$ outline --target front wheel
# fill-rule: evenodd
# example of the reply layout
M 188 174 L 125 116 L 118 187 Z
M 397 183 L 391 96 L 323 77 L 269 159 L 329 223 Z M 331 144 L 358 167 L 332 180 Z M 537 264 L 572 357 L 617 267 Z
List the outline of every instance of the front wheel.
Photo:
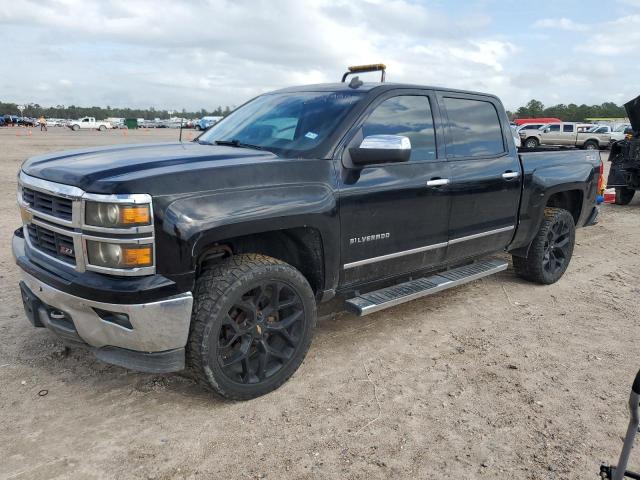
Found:
M 542 284 L 551 284 L 557 282 L 565 272 L 571 260 L 575 242 L 575 225 L 573 217 L 567 210 L 556 208 L 545 208 L 543 221 L 531 244 L 526 258 L 513 256 L 513 265 L 517 275 L 529 281 Z
M 626 205 L 630 203 L 634 196 L 636 190 L 625 187 L 616 187 L 615 189 L 616 195 L 615 200 L 615 204 L 620 205 Z
M 525 144 L 524 144 L 526 148 L 531 149 L 537 148 L 539 144 L 539 142 L 536 138 L 532 137 L 527 139 L 526 138 Z
M 242 254 L 227 259 L 206 269 L 197 280 L 187 353 L 188 366 L 199 382 L 224 397 L 236 400 L 246 400 L 266 394 L 281 386 L 300 366 L 310 346 L 316 321 L 316 306 L 313 292 L 304 276 L 292 266 L 273 258 L 256 254 Z

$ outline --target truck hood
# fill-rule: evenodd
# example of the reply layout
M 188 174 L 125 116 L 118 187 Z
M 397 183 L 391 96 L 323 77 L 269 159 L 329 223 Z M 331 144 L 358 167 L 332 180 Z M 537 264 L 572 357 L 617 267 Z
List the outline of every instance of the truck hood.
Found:
M 224 146 L 204 145 L 192 142 L 186 143 L 168 143 L 102 147 L 88 149 L 51 153 L 33 157 L 23 162 L 22 169 L 27 175 L 59 183 L 76 186 L 86 191 L 98 193 L 111 189 L 111 193 L 127 193 L 126 184 L 133 182 L 139 185 L 141 181 L 148 180 L 150 187 L 154 177 L 180 176 L 188 172 L 195 172 L 219 167 L 261 162 L 279 159 L 276 155 L 270 152 Z
M 640 95 L 634 99 L 628 102 L 624 105 L 627 115 L 630 120 L 631 125 L 634 132 L 640 131 Z

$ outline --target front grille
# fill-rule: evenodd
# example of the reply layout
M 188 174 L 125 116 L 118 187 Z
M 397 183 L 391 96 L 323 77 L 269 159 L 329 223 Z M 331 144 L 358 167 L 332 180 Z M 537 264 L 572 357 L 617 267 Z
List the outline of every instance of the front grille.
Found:
M 73 240 L 71 236 L 55 232 L 39 225 L 32 224 L 28 224 L 27 228 L 30 242 L 33 247 L 46 254 L 75 266 L 75 253 Z
M 22 189 L 22 197 L 24 202 L 28 203 L 33 210 L 66 220 L 72 220 L 72 200 L 24 187 Z

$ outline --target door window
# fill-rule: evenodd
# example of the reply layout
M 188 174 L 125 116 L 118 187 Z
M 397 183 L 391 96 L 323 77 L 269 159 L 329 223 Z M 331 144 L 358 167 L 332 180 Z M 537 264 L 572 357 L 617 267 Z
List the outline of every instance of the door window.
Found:
M 547 127 L 546 131 L 549 132 L 559 132 L 560 130 L 560 125 L 558 124 L 554 124 Z
M 371 135 L 396 135 L 409 137 L 411 144 L 411 161 L 426 160 L 432 160 L 436 158 L 436 146 L 434 125 L 430 102 L 428 96 L 410 95 L 389 98 L 376 107 L 362 126 L 364 138 Z
M 447 112 L 449 132 L 447 144 L 447 157 L 456 157 L 492 156 L 505 152 L 505 146 L 499 116 L 495 107 L 491 102 L 469 99 L 444 97 L 444 104 Z
M 574 129 L 574 125 L 565 125 L 567 124 L 563 125 L 563 132 L 566 133 L 573 133 Z

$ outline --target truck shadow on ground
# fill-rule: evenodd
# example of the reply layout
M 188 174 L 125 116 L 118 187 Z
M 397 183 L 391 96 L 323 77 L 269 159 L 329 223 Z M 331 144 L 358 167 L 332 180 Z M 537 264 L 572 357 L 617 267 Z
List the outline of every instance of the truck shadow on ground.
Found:
M 160 375 L 135 372 L 117 366 L 105 364 L 95 359 L 91 351 L 79 346 L 65 346 L 53 333 L 46 330 L 39 330 L 31 335 L 23 337 L 19 350 L 23 353 L 17 362 L 30 369 L 33 376 L 38 378 L 36 391 L 72 388 L 96 395 L 120 393 L 159 398 L 164 402 L 171 398 L 178 402 L 188 401 L 193 404 L 206 404 L 211 407 L 226 405 L 234 402 L 223 399 L 196 383 L 187 373 L 165 374 Z M 363 349 L 375 348 L 377 335 L 392 334 L 400 329 L 409 330 L 421 328 L 432 318 L 441 323 L 451 305 L 492 293 L 495 302 L 505 302 L 506 308 L 514 308 L 514 302 L 508 295 L 507 290 L 528 283 L 516 276 L 511 268 L 496 275 L 400 305 L 362 318 L 346 312 L 321 319 L 317 325 L 312 350 L 326 361 L 332 361 L 331 351 L 341 351 L 341 355 L 349 355 L 352 339 L 357 335 Z M 445 324 L 445 334 L 455 333 L 461 324 L 455 323 Z M 299 373 L 290 381 L 296 381 Z M 442 330 L 442 323 L 437 327 Z

